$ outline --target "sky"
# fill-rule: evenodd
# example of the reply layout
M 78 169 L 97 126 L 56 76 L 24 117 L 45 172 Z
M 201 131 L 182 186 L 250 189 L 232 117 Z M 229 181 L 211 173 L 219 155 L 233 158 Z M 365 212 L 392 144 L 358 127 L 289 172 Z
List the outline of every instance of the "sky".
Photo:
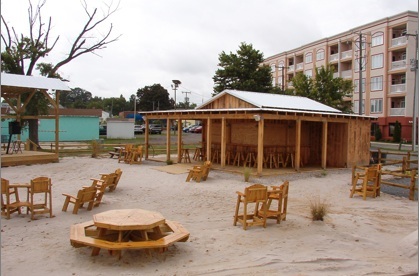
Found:
M 317 40 L 341 33 L 370 22 L 392 16 L 408 10 L 418 11 L 418 0 L 354 0 L 348 1 L 332 0 L 174 0 L 120 0 L 117 11 L 91 36 L 99 37 L 113 24 L 112 38 L 120 36 L 118 40 L 93 54 L 82 55 L 60 68 L 59 73 L 68 80 L 70 88 L 80 87 L 90 92 L 95 96 L 106 98 L 123 96 L 128 100 L 138 89 L 155 84 L 160 84 L 168 90 L 171 98 L 175 98 L 172 84 L 172 80 L 180 80 L 181 84 L 176 93 L 177 102 L 185 100 L 185 96 L 189 97 L 189 101 L 198 105 L 210 99 L 214 86 L 213 77 L 218 67 L 218 58 L 221 52 L 236 53 L 241 43 L 252 44 L 254 49 L 259 50 L 266 58 L 301 46 Z M 48 0 L 41 11 L 44 23 L 51 17 L 52 23 L 50 41 L 59 36 L 58 44 L 44 62 L 56 63 L 63 59 L 71 44 L 86 22 L 87 16 L 80 0 Z M 1 0 L 1 13 L 9 27 L 14 27 L 17 34 L 28 35 L 28 0 Z M 100 16 L 106 8 L 105 3 L 117 6 L 118 0 L 87 0 L 89 12 L 97 7 Z

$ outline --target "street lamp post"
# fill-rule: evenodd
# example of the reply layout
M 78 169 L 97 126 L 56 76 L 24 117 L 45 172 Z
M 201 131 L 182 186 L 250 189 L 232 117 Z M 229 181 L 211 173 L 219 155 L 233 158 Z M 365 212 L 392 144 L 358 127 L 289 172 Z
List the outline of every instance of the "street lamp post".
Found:
M 172 80 L 173 83 L 172 88 L 174 91 L 174 96 L 175 104 L 174 108 L 176 109 L 176 91 L 178 87 L 181 83 L 179 80 Z

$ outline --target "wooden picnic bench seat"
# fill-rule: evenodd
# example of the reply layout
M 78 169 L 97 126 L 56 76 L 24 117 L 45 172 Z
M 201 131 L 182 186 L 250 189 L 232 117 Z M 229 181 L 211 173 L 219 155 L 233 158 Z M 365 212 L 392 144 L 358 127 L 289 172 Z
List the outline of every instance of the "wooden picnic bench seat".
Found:
M 90 246 L 96 248 L 111 250 L 134 249 L 163 249 L 163 251 L 169 246 L 176 242 L 184 242 L 188 240 L 190 233 L 178 222 L 165 220 L 165 225 L 173 232 L 156 240 L 119 242 L 100 239 L 94 237 L 96 232 L 94 229 L 95 228 L 93 220 L 71 226 L 70 235 L 70 242 L 73 247 L 77 247 Z M 88 236 L 89 233 L 94 235 L 92 236 Z
M 109 151 L 108 153 L 110 154 L 110 158 L 113 158 L 115 156 L 119 158 L 119 152 L 113 151 Z

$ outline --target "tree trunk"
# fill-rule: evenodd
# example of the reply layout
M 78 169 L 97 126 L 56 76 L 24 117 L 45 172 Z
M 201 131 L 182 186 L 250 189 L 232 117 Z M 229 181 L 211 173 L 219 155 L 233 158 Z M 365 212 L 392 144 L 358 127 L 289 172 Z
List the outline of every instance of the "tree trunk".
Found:
M 28 119 L 29 129 L 29 138 L 33 143 L 37 145 L 37 147 L 38 148 L 34 149 L 34 146 L 31 142 L 30 146 L 30 150 L 36 150 L 41 149 L 40 144 L 39 146 L 38 128 L 38 119 Z

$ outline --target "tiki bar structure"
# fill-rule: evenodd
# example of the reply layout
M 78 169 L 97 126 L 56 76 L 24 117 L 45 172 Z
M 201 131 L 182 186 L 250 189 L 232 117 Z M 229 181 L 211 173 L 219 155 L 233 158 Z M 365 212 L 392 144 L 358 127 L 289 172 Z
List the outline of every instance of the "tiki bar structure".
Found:
M 10 107 L 13 111 L 6 114 L 1 113 L 1 118 L 11 120 L 9 127 L 7 150 L 2 148 L 1 163 L 1 167 L 30 164 L 58 162 L 59 158 L 58 146 L 59 140 L 59 93 L 62 91 L 70 91 L 70 89 L 65 83 L 58 79 L 1 73 L 1 97 Z M 55 152 L 51 153 L 38 151 L 36 145 L 31 146 L 32 141 L 20 141 L 20 135 L 24 120 L 31 119 L 51 119 L 55 120 Z M 34 98 L 36 93 L 41 93 L 47 99 L 49 104 L 54 109 L 54 115 L 26 115 L 26 108 Z M 18 136 L 11 146 L 11 140 L 14 135 Z M 16 145 L 18 148 L 25 146 L 25 151 L 15 149 Z M 2 130 L 2 135 L 6 134 Z
M 338 110 L 304 97 L 231 90 L 225 90 L 197 108 L 192 110 L 178 110 L 142 112 L 147 130 L 151 120 L 166 120 L 168 129 L 174 119 L 178 122 L 177 141 L 177 159 L 181 162 L 182 142 L 182 120 L 200 120 L 202 124 L 202 159 L 218 163 L 223 167 L 227 165 L 252 167 L 257 168 L 256 173 L 261 176 L 263 168 L 281 168 L 288 164 L 298 172 L 302 166 L 322 168 L 343 168 L 355 165 L 368 165 L 370 160 L 370 133 L 371 121 L 376 120 L 376 117 L 345 114 Z M 167 131 L 166 144 L 167 161 L 170 159 L 170 131 Z M 148 132 L 145 132 L 145 157 L 147 160 L 150 139 Z

